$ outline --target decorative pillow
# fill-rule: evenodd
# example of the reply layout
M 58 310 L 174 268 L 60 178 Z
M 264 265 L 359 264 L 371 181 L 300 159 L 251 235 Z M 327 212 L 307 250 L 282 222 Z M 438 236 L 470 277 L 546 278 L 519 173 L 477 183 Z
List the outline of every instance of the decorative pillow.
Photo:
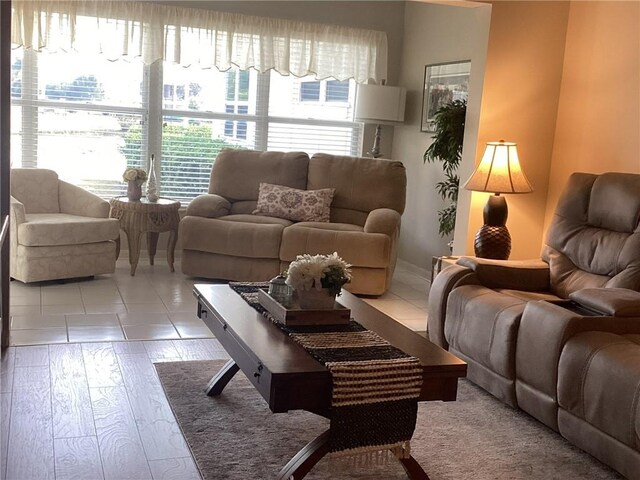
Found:
M 257 207 L 252 213 L 298 221 L 330 222 L 330 206 L 336 189 L 330 188 L 315 190 L 301 190 L 289 187 L 264 183 L 260 183 Z

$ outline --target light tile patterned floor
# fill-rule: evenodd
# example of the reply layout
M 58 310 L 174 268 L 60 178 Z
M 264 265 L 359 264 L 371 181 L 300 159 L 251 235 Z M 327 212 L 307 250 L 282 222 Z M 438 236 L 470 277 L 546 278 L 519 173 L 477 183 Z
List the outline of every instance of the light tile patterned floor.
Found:
M 195 314 L 196 302 L 192 293 L 193 284 L 207 282 L 187 277 L 177 271 L 171 274 L 163 261 L 152 267 L 142 258 L 134 277 L 130 277 L 128 261 L 120 257 L 115 274 L 98 276 L 92 280 L 71 281 L 67 283 L 49 282 L 25 285 L 17 281 L 11 283 L 12 345 L 30 345 L 75 342 L 104 342 L 128 340 L 168 340 L 184 338 L 211 338 L 211 332 Z M 429 281 L 401 268 L 397 268 L 389 291 L 383 297 L 363 299 L 401 323 L 416 331 L 426 331 L 426 312 Z

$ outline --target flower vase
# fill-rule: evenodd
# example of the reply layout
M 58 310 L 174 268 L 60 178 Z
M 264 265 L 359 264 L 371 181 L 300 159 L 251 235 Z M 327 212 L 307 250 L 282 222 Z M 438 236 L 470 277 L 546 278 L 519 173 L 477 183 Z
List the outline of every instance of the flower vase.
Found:
M 158 198 L 157 191 L 157 186 L 155 168 L 155 161 L 153 153 L 151 156 L 149 168 L 149 174 L 147 182 L 146 193 L 146 197 L 149 202 L 157 202 Z
M 328 288 L 323 288 L 319 290 L 315 288 L 311 288 L 310 290 L 298 290 L 296 291 L 298 298 L 298 303 L 301 309 L 308 310 L 330 310 L 334 308 L 336 295 L 331 293 Z
M 142 196 L 142 192 L 141 183 L 137 180 L 127 181 L 127 196 L 130 201 L 140 201 Z

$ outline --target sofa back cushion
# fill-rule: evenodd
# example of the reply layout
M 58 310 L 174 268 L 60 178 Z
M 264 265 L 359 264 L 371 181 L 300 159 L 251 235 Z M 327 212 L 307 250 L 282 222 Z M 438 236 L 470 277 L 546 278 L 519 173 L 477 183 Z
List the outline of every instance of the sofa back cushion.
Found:
M 26 214 L 37 213 L 60 213 L 58 186 L 58 175 L 53 170 L 34 168 L 15 168 L 11 170 L 11 195 L 24 205 Z
M 310 157 L 308 179 L 306 189 L 313 190 L 327 188 L 334 188 L 335 192 L 331 208 L 331 222 L 364 225 L 368 212 L 380 208 L 390 208 L 402 214 L 405 208 L 406 192 L 406 174 L 404 166 L 401 162 L 391 160 L 332 155 L 319 153 Z
M 209 188 L 209 193 L 218 194 L 233 203 L 240 202 L 236 209 L 232 204 L 231 213 L 251 213 L 256 207 L 260 183 L 262 182 L 286 186 L 299 189 L 306 189 L 309 156 L 303 152 L 266 152 L 247 150 L 237 150 L 225 149 L 220 152 L 214 162 L 211 172 Z
M 571 176 L 559 201 L 547 237 L 546 244 L 543 249 L 543 258 L 550 264 L 551 287 L 555 294 L 565 298 L 574 291 L 584 288 L 615 287 L 640 291 L 640 174 L 606 173 L 601 175 L 576 173 Z

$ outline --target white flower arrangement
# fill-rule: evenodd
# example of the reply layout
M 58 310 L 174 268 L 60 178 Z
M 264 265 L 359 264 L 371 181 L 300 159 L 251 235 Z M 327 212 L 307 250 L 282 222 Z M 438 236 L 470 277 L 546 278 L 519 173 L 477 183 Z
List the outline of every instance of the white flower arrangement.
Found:
M 141 185 L 145 181 L 147 180 L 147 174 L 145 170 L 138 168 L 127 168 L 123 174 L 123 180 L 127 182 L 134 181 Z
M 334 295 L 339 295 L 343 285 L 351 281 L 351 265 L 347 263 L 334 252 L 332 255 L 313 255 L 306 254 L 297 256 L 295 261 L 291 262 L 288 268 L 286 283 L 295 290 L 306 290 L 327 288 Z

